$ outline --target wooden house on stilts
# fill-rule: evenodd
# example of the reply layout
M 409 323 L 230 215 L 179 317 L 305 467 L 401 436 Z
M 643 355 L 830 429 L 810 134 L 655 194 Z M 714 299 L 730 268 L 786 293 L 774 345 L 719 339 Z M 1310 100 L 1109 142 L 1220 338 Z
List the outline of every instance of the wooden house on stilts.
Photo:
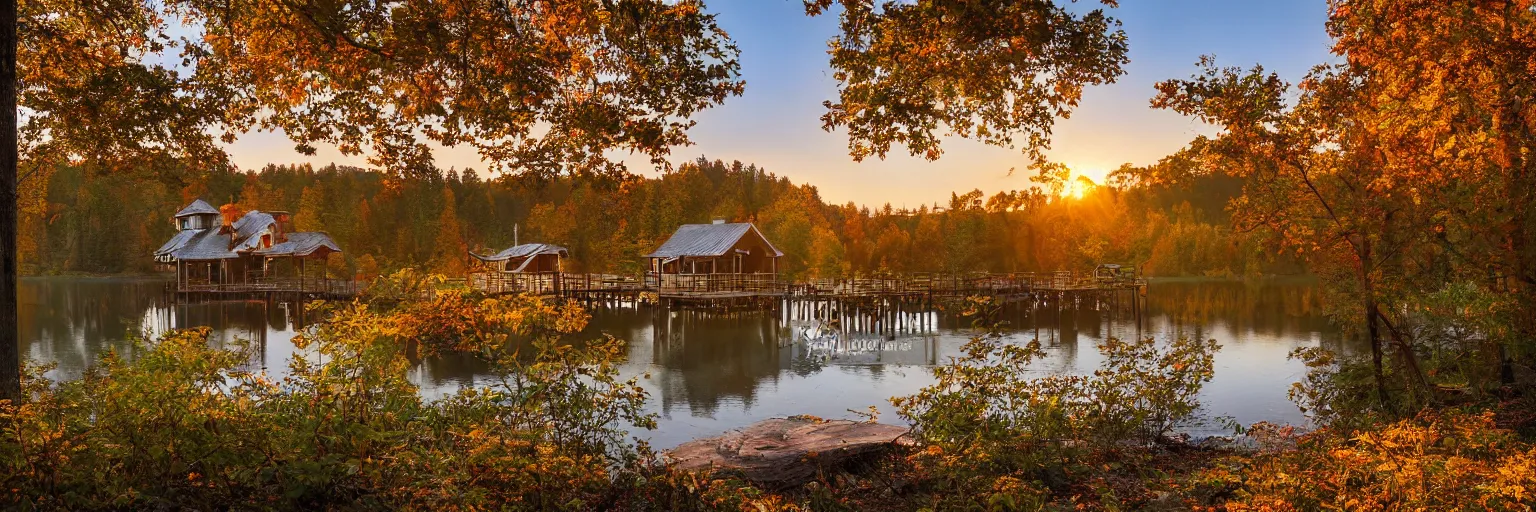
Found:
M 778 279 L 779 261 L 784 255 L 752 223 L 726 223 L 721 219 L 709 224 L 684 224 L 661 246 L 645 257 L 650 260 L 645 285 L 663 294 L 754 294 L 782 292 Z
M 246 211 L 235 220 L 199 198 L 173 216 L 178 232 L 154 253 L 156 262 L 176 269 L 175 291 L 184 295 L 195 294 L 209 298 L 257 298 L 290 292 L 301 297 L 330 297 L 351 295 L 356 291 L 351 280 L 328 280 L 326 260 L 330 254 L 342 252 L 340 248 L 325 232 L 296 232 L 291 229 L 291 217 L 285 212 Z
M 550 244 L 532 243 L 514 246 L 489 256 L 469 252 L 471 266 L 469 275 L 471 287 L 489 293 L 511 293 L 522 292 L 538 294 L 560 293 L 563 260 L 570 256 L 566 248 Z

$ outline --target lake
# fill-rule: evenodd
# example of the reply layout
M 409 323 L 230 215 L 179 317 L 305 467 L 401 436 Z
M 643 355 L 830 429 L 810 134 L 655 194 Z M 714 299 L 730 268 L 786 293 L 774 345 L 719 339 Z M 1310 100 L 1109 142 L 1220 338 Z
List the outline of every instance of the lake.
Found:
M 622 372 L 637 377 L 650 394 L 649 408 L 659 415 L 657 431 L 636 433 L 661 449 L 772 417 L 804 414 L 845 419 L 873 405 L 881 407 L 883 422 L 900 423 L 886 399 L 915 392 L 933 381 L 929 368 L 959 355 L 971 321 L 935 311 L 916 315 L 927 328 L 893 334 L 825 333 L 813 323 L 783 320 L 780 315 L 752 313 L 725 316 L 644 308 L 594 311 L 587 336 L 608 333 L 628 341 L 629 351 Z M 1214 379 L 1201 391 L 1205 419 L 1228 416 L 1246 425 L 1258 421 L 1302 423 L 1306 420 L 1286 398 L 1288 387 L 1305 373 L 1304 365 L 1286 358 L 1294 348 L 1321 345 L 1351 353 L 1353 348 L 1323 316 L 1316 283 L 1297 279 L 1249 282 L 1200 280 L 1196 281 L 1153 281 L 1148 288 L 1141 327 L 1126 310 L 1008 308 L 1003 315 L 1015 329 L 1014 339 L 1025 341 L 1038 336 L 1050 351 L 1035 372 L 1089 373 L 1103 360 L 1095 344 L 1111 336 L 1195 337 L 1216 339 L 1223 347 L 1216 357 Z M 156 333 L 170 328 L 213 327 L 212 343 L 220 346 L 247 339 L 259 349 L 252 365 L 281 373 L 295 349 L 289 341 L 304 318 L 294 307 L 256 302 L 174 304 L 163 292 L 166 281 L 158 279 L 25 278 L 20 281 L 20 326 L 23 358 L 59 365 L 47 376 L 56 380 L 78 378 L 86 367 L 110 349 L 131 355 L 130 332 Z M 484 377 L 484 367 L 466 358 L 441 358 L 417 364 L 411 377 L 428 397 L 441 396 Z M 1194 435 L 1221 433 L 1220 426 L 1213 421 L 1187 428 Z

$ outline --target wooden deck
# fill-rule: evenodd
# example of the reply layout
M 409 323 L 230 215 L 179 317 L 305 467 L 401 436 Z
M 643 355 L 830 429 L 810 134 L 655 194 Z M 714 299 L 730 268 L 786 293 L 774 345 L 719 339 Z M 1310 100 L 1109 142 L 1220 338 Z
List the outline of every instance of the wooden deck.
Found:
M 569 296 L 597 292 L 623 292 L 632 293 L 646 290 L 642 283 L 634 277 L 606 274 L 551 272 L 501 272 L 494 271 L 472 273 L 465 280 L 470 288 L 491 294 L 528 293 L 539 295 Z
M 334 300 L 350 299 L 357 296 L 364 287 L 360 282 L 349 280 L 325 279 L 261 279 L 243 283 L 215 283 L 204 281 L 192 281 L 168 284 L 166 290 L 174 299 L 191 301 L 202 300 Z
M 1100 276 L 1090 273 L 1060 271 L 1047 273 L 918 274 L 862 278 L 820 279 L 792 282 L 776 274 L 647 274 L 641 278 L 614 275 L 553 272 L 531 273 L 472 273 L 465 281 L 471 288 L 493 294 L 525 293 L 574 299 L 592 304 L 612 303 L 630 305 L 651 301 L 674 305 L 704 306 L 718 309 L 765 308 L 778 301 L 807 301 L 920 302 L 929 304 L 979 295 L 997 297 L 1007 300 L 1033 300 L 1055 302 L 1130 292 L 1144 292 L 1145 280 L 1130 275 Z

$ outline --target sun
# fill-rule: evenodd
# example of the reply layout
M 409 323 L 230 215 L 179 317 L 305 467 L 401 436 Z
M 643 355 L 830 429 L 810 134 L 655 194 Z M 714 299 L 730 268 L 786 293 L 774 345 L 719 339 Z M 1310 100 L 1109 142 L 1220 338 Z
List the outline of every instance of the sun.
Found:
M 1076 176 L 1067 180 L 1064 196 L 1073 199 L 1081 200 L 1097 186 L 1091 179 L 1081 175 Z

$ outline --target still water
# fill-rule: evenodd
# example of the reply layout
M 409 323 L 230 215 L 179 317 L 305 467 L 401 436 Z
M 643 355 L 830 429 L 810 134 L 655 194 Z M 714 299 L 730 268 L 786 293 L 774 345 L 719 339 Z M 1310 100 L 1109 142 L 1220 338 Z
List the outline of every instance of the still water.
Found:
M 649 407 L 659 415 L 657 431 L 636 433 L 661 449 L 771 417 L 805 414 L 831 418 L 853 417 L 849 410 L 882 409 L 881 421 L 899 422 L 886 399 L 913 393 L 933 381 L 928 368 L 957 356 L 968 337 L 969 320 L 937 312 L 914 315 L 921 328 L 890 334 L 831 333 L 809 323 L 771 314 L 748 314 L 725 317 L 643 309 L 595 310 L 587 336 L 607 333 L 629 341 L 629 354 L 622 372 L 640 378 L 651 397 Z M 1221 345 L 1213 380 L 1202 390 L 1203 418 L 1231 417 L 1244 424 L 1260 421 L 1299 423 L 1306 421 L 1286 397 L 1288 387 L 1305 373 L 1303 365 L 1286 357 L 1293 348 L 1319 345 L 1348 350 L 1337 329 L 1323 317 L 1315 282 L 1155 281 L 1149 286 L 1141 328 L 1127 310 L 1013 308 L 1005 312 L 1019 341 L 1039 337 L 1051 355 L 1037 364 L 1037 372 L 1090 373 L 1103 359 L 1095 345 L 1109 336 L 1195 337 L 1216 339 Z M 213 328 L 212 344 L 226 345 L 248 340 L 258 348 L 254 365 L 275 373 L 283 371 L 294 351 L 290 340 L 304 320 L 292 307 L 254 302 L 173 304 L 163 295 L 165 281 L 152 279 L 27 278 L 20 281 L 20 328 L 23 358 L 58 364 L 49 379 L 73 379 L 109 349 L 131 355 L 131 334 L 206 325 Z M 413 369 L 413 379 L 427 396 L 441 396 L 484 377 L 484 367 L 462 357 L 427 360 Z M 1193 435 L 1220 433 L 1215 421 L 1187 428 Z

